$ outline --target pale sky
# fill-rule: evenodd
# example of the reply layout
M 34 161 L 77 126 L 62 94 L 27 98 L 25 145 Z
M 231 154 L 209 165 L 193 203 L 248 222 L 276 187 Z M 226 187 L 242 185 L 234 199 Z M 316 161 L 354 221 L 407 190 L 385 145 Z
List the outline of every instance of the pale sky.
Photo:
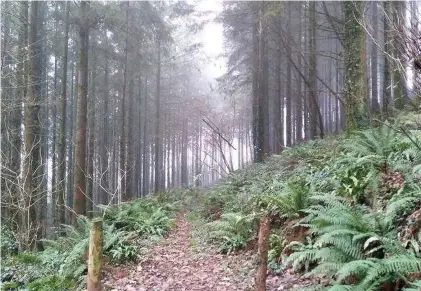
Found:
M 217 57 L 223 53 L 223 27 L 221 23 L 216 23 L 213 21 L 205 25 L 205 26 L 201 34 L 200 39 L 203 44 L 205 53 L 209 58 L 210 61 L 206 69 L 210 77 L 216 78 L 222 75 L 226 71 L 225 62 L 224 58 L 219 58 Z M 197 9 L 200 11 L 211 11 L 210 19 L 214 19 L 222 10 L 222 0 L 202 0 L 198 2 Z

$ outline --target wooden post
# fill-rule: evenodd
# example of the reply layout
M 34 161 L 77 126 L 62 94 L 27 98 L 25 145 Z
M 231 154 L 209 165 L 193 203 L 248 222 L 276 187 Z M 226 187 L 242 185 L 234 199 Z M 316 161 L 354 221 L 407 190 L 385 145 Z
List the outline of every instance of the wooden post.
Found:
M 103 243 L 103 227 L 101 218 L 92 219 L 92 223 L 90 232 L 88 266 L 87 287 L 87 291 L 101 291 L 101 271 L 102 265 Z
M 257 271 L 255 283 L 256 291 L 266 291 L 267 264 L 268 259 L 269 239 L 271 227 L 271 219 L 269 214 L 264 214 L 260 219 L 259 227 L 258 242 L 258 257 L 259 263 Z

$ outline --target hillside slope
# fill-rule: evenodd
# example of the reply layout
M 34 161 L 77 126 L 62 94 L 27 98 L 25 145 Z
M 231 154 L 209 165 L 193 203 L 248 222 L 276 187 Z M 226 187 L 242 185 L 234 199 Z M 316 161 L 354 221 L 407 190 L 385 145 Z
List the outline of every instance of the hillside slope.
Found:
M 108 290 L 252 290 L 257 264 L 257 239 L 259 219 L 269 217 L 271 230 L 269 238 L 267 290 L 290 290 L 304 288 L 315 290 L 419 290 L 421 285 L 421 207 L 421 115 L 408 115 L 403 119 L 346 137 L 340 136 L 308 142 L 284 151 L 281 155 L 268 158 L 266 162 L 235 172 L 209 189 L 177 189 L 118 206 L 104 207 L 104 253 L 105 259 L 103 285 Z M 66 226 L 66 236 L 47 242 L 44 252 L 13 254 L 13 241 L 2 236 L 2 250 L 9 253 L 2 262 L 2 289 L 10 290 L 83 290 L 86 271 L 85 259 L 90 220 L 81 217 L 77 227 Z

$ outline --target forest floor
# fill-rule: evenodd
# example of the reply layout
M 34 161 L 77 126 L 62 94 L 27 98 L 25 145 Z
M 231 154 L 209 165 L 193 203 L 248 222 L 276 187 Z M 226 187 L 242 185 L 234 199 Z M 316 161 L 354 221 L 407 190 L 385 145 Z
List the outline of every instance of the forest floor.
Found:
M 104 276 L 103 283 L 104 290 L 147 291 L 162 291 L 175 290 L 179 291 L 200 290 L 253 290 L 253 284 L 256 262 L 256 250 L 243 251 L 228 255 L 218 253 L 210 248 L 196 248 L 191 239 L 192 226 L 187 222 L 185 213 L 180 213 L 177 218 L 175 227 L 169 235 L 149 251 L 147 255 L 135 264 L 113 267 L 107 266 Z M 269 274 L 267 281 L 267 290 L 290 290 L 314 284 L 311 279 L 300 277 L 287 271 L 279 275 Z

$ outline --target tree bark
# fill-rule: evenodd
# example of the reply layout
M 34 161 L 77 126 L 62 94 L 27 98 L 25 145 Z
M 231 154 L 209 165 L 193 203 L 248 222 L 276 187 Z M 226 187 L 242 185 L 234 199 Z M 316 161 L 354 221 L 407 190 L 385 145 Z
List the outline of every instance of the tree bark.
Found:
M 40 134 L 41 130 L 39 116 L 40 107 L 39 100 L 40 102 L 39 89 L 38 62 L 36 53 L 36 44 L 38 40 L 37 29 L 38 12 L 39 2 L 35 1 L 31 3 L 29 43 L 28 49 L 29 65 L 27 92 L 24 104 L 24 130 L 23 134 L 24 140 L 25 158 L 23 163 L 24 197 L 24 208 L 22 220 L 24 224 L 23 228 L 25 232 L 24 249 L 34 249 L 36 242 L 39 238 L 37 236 L 40 225 L 37 219 L 36 210 L 41 189 L 40 184 L 42 179 L 41 150 L 41 138 Z
M 379 111 L 378 94 L 378 49 L 376 44 L 372 41 L 371 60 L 371 80 L 372 98 L 371 107 L 373 112 L 376 113 Z M 373 1 L 372 3 L 373 7 L 372 12 L 373 16 L 372 21 L 372 35 L 375 40 L 379 39 L 378 38 L 378 13 L 377 2 Z
M 181 139 L 181 186 L 183 187 L 187 187 L 188 185 L 188 164 L 187 160 L 188 136 L 188 122 L 186 118 L 183 118 L 182 130 Z
M 367 81 L 365 71 L 365 39 L 363 29 L 360 24 L 363 14 L 364 2 L 351 1 L 344 2 L 345 28 L 344 42 L 345 66 L 345 91 L 344 95 L 346 119 L 345 130 L 348 134 L 354 130 L 366 125 L 368 121 L 367 102 Z
M 292 75 L 291 71 L 292 53 L 292 49 L 290 45 L 286 45 L 286 52 L 288 59 L 287 58 L 286 77 L 286 106 L 285 110 L 286 118 L 286 146 L 292 146 L 292 105 L 291 101 L 292 97 Z M 287 6 L 288 13 L 287 24 L 287 37 L 290 41 L 292 38 L 291 19 L 291 3 L 288 3 Z
M 134 116 L 133 112 L 134 108 L 133 99 L 133 89 L 134 83 L 132 79 L 129 81 L 128 90 L 128 127 L 127 131 L 128 133 L 126 141 L 127 143 L 127 150 L 126 157 L 127 161 L 126 166 L 126 187 L 125 191 L 127 200 L 133 198 L 133 173 L 135 164 L 134 159 L 133 146 L 132 141 L 134 133 L 133 130 Z
M 22 100 L 25 100 L 26 92 L 26 88 L 28 80 L 28 67 L 25 60 L 26 55 L 24 50 L 28 43 L 28 2 L 21 2 L 20 16 L 22 21 L 19 28 L 18 43 L 19 50 L 18 59 L 19 60 L 16 73 L 17 85 L 16 94 L 14 94 L 13 105 L 13 109 L 10 117 L 11 137 L 10 168 L 12 174 L 10 186 L 11 202 L 11 213 L 9 214 L 2 212 L 2 216 L 16 222 L 11 228 L 17 230 L 21 223 L 19 215 L 19 208 L 22 206 L 20 202 L 20 196 L 22 192 L 18 186 L 19 180 L 18 180 L 21 167 L 22 141 L 22 136 L 21 129 L 23 116 L 22 115 Z M 4 184 L 2 179 L 2 188 Z
M 109 166 L 109 155 L 110 145 L 108 140 L 109 130 L 109 78 L 108 55 L 108 37 L 106 33 L 104 34 L 105 42 L 105 53 L 104 57 L 105 63 L 104 73 L 103 94 L 104 102 L 103 115 L 103 119 L 102 146 L 100 147 L 101 165 L 100 184 L 101 182 L 100 199 L 101 203 L 105 205 L 110 200 L 108 199 L 109 193 L 109 177 L 110 173 Z
M 78 79 L 77 72 L 75 75 L 75 69 L 76 65 L 75 62 L 72 62 L 72 67 L 71 74 L 72 78 L 71 87 L 71 100 L 70 107 L 71 111 L 70 115 L 69 124 L 70 129 L 69 132 L 68 154 L 68 161 L 67 168 L 69 173 L 68 174 L 67 192 L 66 201 L 68 211 L 67 212 L 67 219 L 69 225 L 72 221 L 73 213 L 71 210 L 73 206 L 74 184 L 74 169 L 75 161 L 74 157 L 75 153 L 74 139 L 76 128 L 76 121 L 75 123 L 77 112 L 77 97 Z
M 157 87 L 155 103 L 156 116 L 155 117 L 155 192 L 158 192 L 163 189 L 162 184 L 163 165 L 162 162 L 162 147 L 161 126 L 161 122 L 160 118 L 161 113 L 160 94 L 161 87 L 160 83 L 161 79 L 161 37 L 162 36 L 158 35 L 157 44 L 157 68 L 156 81 Z
M 81 14 L 79 35 L 80 41 L 80 46 L 78 68 L 78 91 L 77 114 L 77 126 L 76 139 L 75 156 L 74 179 L 74 187 L 73 210 L 78 215 L 86 215 L 86 157 L 87 123 L 87 106 L 88 72 L 88 60 L 89 38 L 89 29 L 87 16 L 89 7 L 88 1 L 81 1 L 80 6 L 80 16 Z M 73 222 L 76 222 L 76 215 L 73 216 Z
M 121 199 L 123 202 L 127 201 L 131 198 L 126 191 L 127 189 L 127 171 L 126 150 L 127 142 L 126 119 L 126 101 L 127 93 L 126 95 L 127 87 L 127 83 L 128 75 L 127 77 L 128 65 L 128 52 L 129 30 L 129 7 L 130 3 L 128 0 L 126 3 L 126 35 L 124 53 L 124 59 L 123 84 L 122 92 L 121 111 L 121 124 L 120 153 L 120 165 L 121 187 Z
M 148 130 L 147 121 L 149 120 L 148 113 L 149 108 L 148 107 L 148 81 L 146 77 L 145 81 L 145 85 L 144 108 L 144 117 L 143 128 L 144 126 L 143 134 L 144 132 L 143 139 L 143 175 L 142 173 L 143 181 L 143 190 L 142 192 L 145 197 L 149 192 L 149 178 L 150 174 L 149 172 L 150 168 L 149 147 L 149 134 Z
M 318 121 L 317 117 L 318 115 L 317 110 L 318 98 L 316 89 L 317 81 L 317 72 L 316 41 L 316 28 L 317 24 L 316 19 L 316 1 L 312 1 L 308 3 L 310 4 L 309 13 L 310 22 L 309 27 L 309 43 L 310 47 L 309 60 L 309 84 L 310 82 L 309 91 L 309 95 L 310 99 L 309 104 L 310 108 L 310 112 L 309 116 L 310 120 L 310 129 L 309 138 L 311 139 L 317 136 L 317 125 Z
M 94 43 L 91 47 L 92 51 L 91 52 L 92 57 L 91 68 L 91 84 L 90 97 L 88 107 L 88 140 L 87 163 L 87 175 L 86 197 L 87 195 L 86 206 L 87 216 L 91 218 L 93 214 L 94 197 L 93 193 L 94 177 L 95 146 L 95 129 L 96 99 L 95 101 L 96 93 L 96 71 L 97 61 L 96 53 L 97 55 L 96 44 L 96 36 L 93 34 L 92 39 Z
M 57 181 L 58 185 L 57 198 L 57 224 L 65 224 L 65 204 L 64 200 L 65 196 L 65 182 L 66 160 L 65 154 L 66 150 L 66 127 L 67 105 L 67 74 L 68 52 L 69 28 L 69 24 L 70 2 L 66 3 L 65 21 L 64 44 L 64 53 L 62 63 L 62 73 L 61 96 L 61 103 L 60 114 L 61 118 L 60 123 L 59 146 L 58 159 L 58 174 Z
M 252 31 L 253 35 L 252 42 L 253 40 L 253 45 L 252 62 L 253 60 L 252 69 L 252 111 L 253 113 L 252 122 L 253 152 L 254 154 L 254 162 L 262 162 L 262 146 L 259 133 L 261 129 L 259 119 L 259 29 L 259 15 L 253 15 L 253 24 Z M 257 6 L 257 4 L 253 3 L 253 7 Z

